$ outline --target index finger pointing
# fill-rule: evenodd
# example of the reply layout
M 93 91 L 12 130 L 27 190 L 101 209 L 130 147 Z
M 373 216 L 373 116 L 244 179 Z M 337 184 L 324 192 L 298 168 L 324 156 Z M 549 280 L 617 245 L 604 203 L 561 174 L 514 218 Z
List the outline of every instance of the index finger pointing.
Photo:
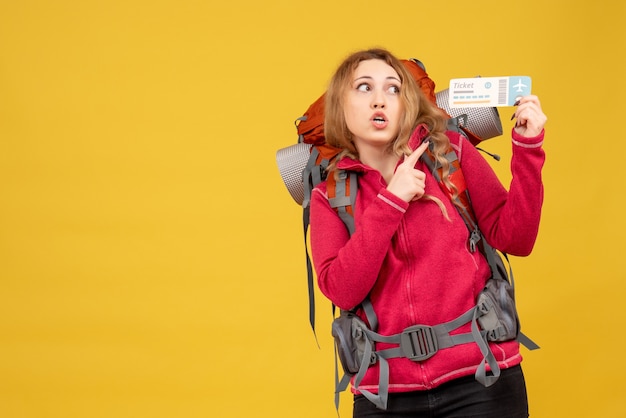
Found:
M 409 164 L 413 167 L 417 162 L 421 156 L 429 146 L 429 141 L 427 140 L 421 143 L 411 154 L 406 157 L 404 163 Z

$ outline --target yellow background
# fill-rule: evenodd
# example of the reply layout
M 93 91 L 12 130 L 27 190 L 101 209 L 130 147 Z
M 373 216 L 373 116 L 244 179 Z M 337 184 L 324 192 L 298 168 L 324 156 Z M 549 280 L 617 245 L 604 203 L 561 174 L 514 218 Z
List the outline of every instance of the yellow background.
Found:
M 324 89 L 332 70 L 347 53 L 364 47 L 385 46 L 401 57 L 421 58 L 440 91 L 452 77 L 528 74 L 548 116 L 545 176 L 546 199 L 539 238 L 532 257 L 513 260 L 524 329 L 543 349 L 524 353 L 532 417 L 619 417 L 626 407 L 626 368 L 623 355 L 625 310 L 624 126 L 626 5 L 624 1 L 420 1 L 320 0 L 316 2 L 279 1 L 107 0 L 2 0 L 0 4 L 0 417 L 48 417 L 334 417 L 330 303 L 318 297 L 318 347 L 308 322 L 301 212 L 282 183 L 275 162 L 275 150 L 296 143 L 294 121 Z M 508 185 L 510 108 L 502 108 L 505 135 L 483 145 L 505 157 L 492 165 Z M 350 395 L 343 395 L 341 416 L 350 416 Z

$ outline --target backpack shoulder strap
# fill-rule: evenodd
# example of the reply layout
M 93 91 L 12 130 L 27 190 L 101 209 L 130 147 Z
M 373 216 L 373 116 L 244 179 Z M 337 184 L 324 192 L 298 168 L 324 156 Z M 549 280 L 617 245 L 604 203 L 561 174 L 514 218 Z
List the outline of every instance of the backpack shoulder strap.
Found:
M 315 305 L 314 276 L 312 262 L 308 250 L 307 239 L 310 220 L 310 199 L 313 188 L 322 181 L 325 170 L 329 163 L 329 159 L 323 158 L 317 146 L 313 146 L 310 150 L 310 154 L 305 167 L 302 173 L 303 195 L 302 208 L 303 206 L 303 231 L 305 254 L 307 273 L 307 278 L 309 305 L 309 321 L 317 342 L 317 336 L 315 330 Z
M 324 156 L 317 147 L 313 145 L 309 159 L 303 172 L 304 198 L 302 203 L 303 209 L 303 233 L 304 237 L 309 305 L 309 321 L 316 339 L 315 326 L 315 289 L 313 267 L 307 244 L 307 239 L 310 220 L 310 198 L 313 188 L 322 181 L 327 180 L 327 191 L 331 207 L 335 209 L 351 235 L 354 231 L 353 209 L 355 205 L 358 181 L 356 173 L 339 170 L 327 173 L 326 169 L 330 162 L 330 158 Z
M 354 207 L 356 203 L 357 186 L 358 182 L 356 172 L 339 169 L 329 173 L 327 177 L 327 190 L 330 206 L 335 209 L 351 235 L 354 233 Z

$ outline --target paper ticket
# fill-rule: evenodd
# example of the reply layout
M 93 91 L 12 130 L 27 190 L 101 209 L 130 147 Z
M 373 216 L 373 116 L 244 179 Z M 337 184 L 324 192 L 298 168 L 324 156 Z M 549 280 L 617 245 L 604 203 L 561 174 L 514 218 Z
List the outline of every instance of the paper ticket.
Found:
M 509 76 L 507 77 L 487 77 L 459 78 L 450 80 L 448 101 L 451 108 L 466 107 L 484 107 L 513 106 L 516 101 L 521 97 L 530 94 L 531 88 L 531 78 L 527 76 Z

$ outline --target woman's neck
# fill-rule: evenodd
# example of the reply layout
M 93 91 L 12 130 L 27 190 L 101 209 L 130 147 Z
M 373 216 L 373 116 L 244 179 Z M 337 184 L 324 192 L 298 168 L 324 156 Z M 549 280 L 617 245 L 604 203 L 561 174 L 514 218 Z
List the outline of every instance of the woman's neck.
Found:
M 387 183 L 389 183 L 395 171 L 399 158 L 394 153 L 389 151 L 387 148 L 369 147 L 365 147 L 365 149 L 359 149 L 359 158 L 361 162 L 370 167 L 379 171 Z

